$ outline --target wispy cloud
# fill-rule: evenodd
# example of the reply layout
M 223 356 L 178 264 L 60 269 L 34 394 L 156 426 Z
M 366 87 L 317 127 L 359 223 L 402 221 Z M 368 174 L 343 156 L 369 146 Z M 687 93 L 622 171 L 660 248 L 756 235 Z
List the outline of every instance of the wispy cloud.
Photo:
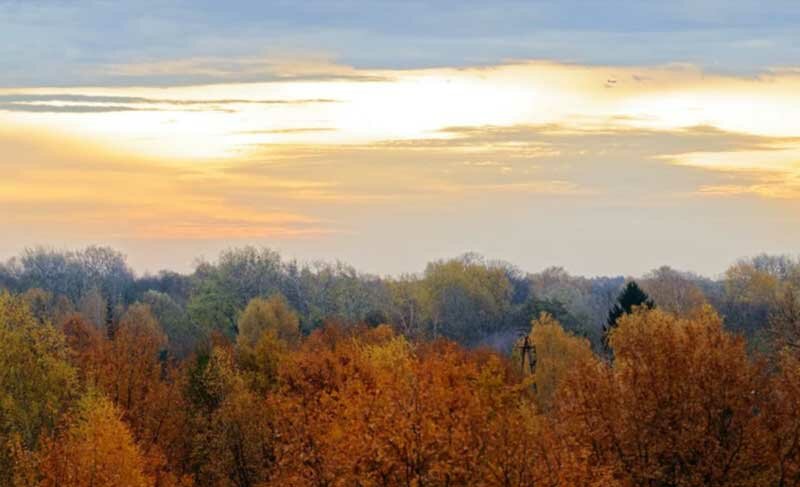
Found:
M 332 132 L 336 131 L 337 129 L 333 127 L 293 127 L 289 128 L 273 129 L 242 131 L 237 133 L 250 135 L 269 134 L 304 134 L 309 133 Z
M 707 125 L 698 125 L 674 129 L 649 129 L 620 124 L 617 120 L 610 120 L 600 126 L 578 124 L 572 125 L 557 123 L 534 125 L 445 127 L 438 131 L 448 137 L 386 142 L 393 145 L 444 147 L 474 146 L 478 145 L 517 146 L 524 144 L 542 144 L 570 146 L 588 145 L 592 147 L 603 146 L 613 146 L 619 150 L 632 149 L 641 149 L 640 144 L 646 143 L 654 155 L 700 151 L 714 152 L 779 150 L 786 147 L 800 145 L 800 137 L 765 136 L 728 131 Z
M 456 194 L 503 193 L 523 193 L 550 196 L 562 195 L 563 196 L 571 196 L 588 195 L 590 192 L 585 189 L 581 189 L 578 185 L 570 181 L 554 180 L 541 180 L 537 181 L 511 182 L 489 184 L 482 184 L 478 183 L 472 184 L 443 183 L 423 186 L 425 190 L 433 193 Z
M 763 181 L 752 184 L 739 184 L 705 185 L 697 189 L 697 194 L 701 196 L 720 197 L 732 197 L 751 196 L 770 199 L 793 200 L 800 198 L 800 180 L 796 176 L 787 178 L 785 177 L 764 181 L 763 178 L 757 178 Z
M 126 104 L 182 105 L 198 105 L 253 104 L 299 104 L 322 103 L 335 103 L 337 100 L 323 98 L 311 99 L 177 99 L 150 98 L 129 96 L 90 95 L 65 93 L 61 94 L 20 94 L 0 94 L 0 102 L 17 103 L 71 103 L 75 102 L 105 104 L 109 103 Z
M 0 111 L 12 112 L 35 113 L 70 113 L 74 114 L 89 113 L 133 112 L 138 111 L 158 111 L 158 109 L 152 108 L 138 108 L 133 106 L 121 105 L 82 105 L 78 104 L 64 105 L 21 103 L 0 103 Z
M 214 111 L 233 112 L 233 106 L 242 105 L 300 105 L 336 103 L 337 100 L 324 98 L 308 99 L 238 99 L 234 98 L 222 99 L 181 99 L 151 98 L 131 96 L 96 95 L 72 94 L 25 94 L 16 93 L 12 94 L 0 94 L 0 111 L 38 113 L 99 113 L 149 111 Z
M 224 58 L 220 57 L 198 57 L 109 64 L 93 68 L 96 75 L 113 79 L 115 85 L 166 85 L 170 86 L 199 84 L 257 82 L 261 83 L 280 82 L 382 82 L 391 80 L 389 76 L 361 71 L 351 67 L 333 63 L 328 59 L 317 56 L 300 55 L 295 57 L 281 56 L 271 58 L 255 57 Z

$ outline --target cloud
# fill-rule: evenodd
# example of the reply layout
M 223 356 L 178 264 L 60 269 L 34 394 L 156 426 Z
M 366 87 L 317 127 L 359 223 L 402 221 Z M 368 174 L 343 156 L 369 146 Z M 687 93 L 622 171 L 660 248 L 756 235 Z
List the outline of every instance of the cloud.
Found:
M 785 152 L 800 146 L 800 138 L 762 136 L 731 132 L 708 126 L 697 126 L 671 130 L 642 129 L 615 124 L 591 128 L 554 123 L 539 125 L 446 127 L 427 139 L 388 140 L 367 144 L 266 144 L 246 161 L 232 165 L 227 171 L 256 178 L 264 173 L 293 179 L 307 173 L 335 184 L 333 193 L 383 196 L 388 201 L 464 197 L 471 193 L 491 194 L 503 199 L 511 194 L 590 196 L 601 205 L 623 197 L 633 204 L 641 203 L 642 198 L 670 198 L 693 194 L 714 195 L 708 188 L 730 186 L 734 177 L 738 186 L 759 185 L 758 196 L 771 197 L 792 194 L 787 185 L 794 168 L 791 157 L 787 167 L 778 165 L 771 171 L 755 162 L 768 156 L 780 161 L 787 160 Z M 751 161 L 746 167 L 734 169 L 698 163 L 709 159 L 730 160 L 738 158 Z
M 64 93 L 66 94 L 0 94 L 0 102 L 15 103 L 71 103 L 75 102 L 84 103 L 111 104 L 115 103 L 119 104 L 170 105 L 216 105 L 239 104 L 303 104 L 336 103 L 337 100 L 324 98 L 308 99 L 176 99 L 148 98 L 144 97 L 126 96 L 91 95 Z
M 755 196 L 764 198 L 777 199 L 785 199 L 790 200 L 800 198 L 800 185 L 796 184 L 789 186 L 782 184 L 756 184 L 754 185 L 713 185 L 703 186 L 698 189 L 697 194 L 702 196 L 725 197 Z
M 270 134 L 302 134 L 309 133 L 332 132 L 338 131 L 333 127 L 290 127 L 292 128 L 272 129 L 260 130 L 242 131 L 237 133 L 249 135 Z
M 569 142 L 570 137 L 586 142 L 615 144 L 602 130 L 632 142 L 637 133 L 649 144 L 694 145 L 683 152 L 709 150 L 691 142 L 698 139 L 724 145 L 725 139 L 713 130 L 744 136 L 797 136 L 793 131 L 800 78 L 782 74 L 751 79 L 711 75 L 695 67 L 673 65 L 656 68 L 613 66 L 588 66 L 520 61 L 497 66 L 447 69 L 381 71 L 297 64 L 286 72 L 297 74 L 342 70 L 370 75 L 387 75 L 392 80 L 383 83 L 305 82 L 226 84 L 166 88 L 104 88 L 34 89 L 0 92 L 7 109 L 62 113 L 124 110 L 154 112 L 90 117 L 8 116 L 8 121 L 38 123 L 73 133 L 118 141 L 132 151 L 163 157 L 246 157 L 254 144 L 289 142 L 316 144 L 386 143 L 429 150 L 435 145 L 454 148 L 461 144 L 465 150 L 480 150 L 478 138 L 495 150 L 515 151 L 514 144 L 524 144 L 528 153 L 547 157 L 548 147 Z M 602 88 L 608 80 L 616 80 L 614 91 Z M 676 150 L 659 147 L 652 151 L 668 155 Z M 663 134 L 672 131 L 684 131 L 673 138 Z M 646 83 L 634 81 L 634 76 L 649 78 Z
M 447 194 L 504 193 L 524 193 L 549 196 L 562 195 L 576 196 L 589 194 L 587 190 L 582 190 L 577 184 L 568 181 L 554 180 L 540 180 L 538 181 L 510 182 L 491 184 L 451 184 L 445 183 L 423 186 L 426 191 Z
M 800 144 L 800 137 L 775 137 L 733 132 L 706 125 L 699 125 L 676 129 L 651 129 L 632 127 L 620 124 L 619 118 L 599 126 L 570 125 L 557 123 L 537 125 L 444 127 L 437 132 L 448 137 L 386 142 L 390 145 L 403 145 L 411 147 L 457 147 L 486 145 L 509 146 L 531 145 L 572 146 L 584 145 L 613 147 L 620 151 L 628 149 L 641 150 L 644 142 L 654 156 L 693 152 L 767 151 Z
M 109 79 L 113 85 L 119 86 L 130 85 L 161 85 L 172 86 L 229 83 L 312 82 L 384 82 L 392 80 L 388 75 L 366 72 L 316 56 L 301 55 L 293 58 L 279 56 L 271 58 L 255 57 L 224 58 L 210 57 L 197 57 L 178 59 L 168 59 L 140 62 L 116 63 L 95 67 L 95 75 Z
M 156 109 L 145 109 L 122 105 L 60 105 L 40 104 L 18 103 L 0 103 L 0 111 L 13 112 L 36 113 L 72 113 L 76 114 L 87 113 L 100 113 L 123 112 L 146 111 L 156 111 Z
M 36 113 L 71 113 L 75 114 L 90 113 L 177 111 L 212 111 L 233 113 L 231 106 L 242 105 L 300 105 L 336 103 L 337 100 L 325 98 L 301 99 L 205 99 L 153 98 L 130 96 L 95 95 L 75 94 L 33 94 L 16 93 L 12 94 L 0 94 L 0 111 Z

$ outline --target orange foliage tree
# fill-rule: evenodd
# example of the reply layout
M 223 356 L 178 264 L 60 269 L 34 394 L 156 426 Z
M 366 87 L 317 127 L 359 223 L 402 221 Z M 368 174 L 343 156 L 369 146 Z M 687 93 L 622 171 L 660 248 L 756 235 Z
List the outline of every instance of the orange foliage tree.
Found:
M 467 352 L 451 343 L 442 342 L 425 345 L 413 345 L 384 326 L 355 337 L 331 328 L 313 335 L 283 371 L 284 391 L 274 399 L 277 434 L 284 440 L 278 448 L 276 473 L 271 481 L 275 485 L 532 485 L 552 474 L 546 468 L 547 447 L 542 444 L 546 425 L 537 414 L 526 384 L 520 383 L 504 361 L 492 353 Z
M 255 301 L 241 317 L 240 335 L 234 344 L 219 335 L 180 363 L 165 354 L 166 337 L 146 305 L 131 305 L 110 336 L 77 314 L 54 327 L 33 314 L 23 300 L 3 293 L 0 306 L 0 485 L 31 486 L 265 487 L 272 486 L 638 486 L 800 486 L 800 357 L 786 340 L 773 361 L 749 357 L 744 339 L 724 330 L 720 318 L 708 306 L 679 313 L 642 308 L 621 318 L 609 337 L 614 362 L 593 354 L 587 340 L 568 334 L 550 315 L 542 315 L 533 324 L 527 341 L 535 351 L 528 363 L 487 350 L 466 349 L 447 341 L 414 341 L 385 325 L 374 327 L 328 325 L 302 339 L 293 313 L 281 299 Z M 794 300 L 786 305 L 783 324 L 794 325 Z M 792 338 L 785 326 L 779 336 Z
M 110 339 L 94 325 L 75 315 L 64 321 L 63 330 L 71 349 L 73 362 L 77 365 L 87 387 L 96 388 L 104 392 L 120 410 L 135 439 L 140 445 L 145 459 L 147 472 L 153 476 L 159 487 L 178 485 L 186 482 L 168 471 L 168 452 L 176 460 L 186 447 L 183 435 L 185 427 L 185 407 L 178 372 L 160 358 L 166 340 L 157 322 L 146 305 L 136 304 L 129 308 L 116 328 L 114 336 Z
M 587 451 L 586 461 L 598 471 L 609 471 L 621 485 L 768 485 L 768 468 L 764 456 L 766 441 L 759 412 L 765 408 L 765 388 L 760 369 L 748 359 L 743 340 L 724 331 L 719 317 L 707 307 L 704 312 L 691 319 L 683 319 L 659 310 L 642 310 L 622 318 L 609 340 L 616 356 L 613 364 L 598 361 L 581 363 L 567 379 L 556 401 L 556 421 L 566 444 Z
M 148 487 L 153 485 L 153 480 L 145 474 L 145 461 L 133 438 L 129 429 L 121 419 L 119 410 L 108 400 L 96 393 L 91 393 L 79 401 L 75 410 L 69 415 L 61 432 L 53 439 L 46 442 L 42 450 L 40 466 L 41 480 L 38 485 L 42 487 Z

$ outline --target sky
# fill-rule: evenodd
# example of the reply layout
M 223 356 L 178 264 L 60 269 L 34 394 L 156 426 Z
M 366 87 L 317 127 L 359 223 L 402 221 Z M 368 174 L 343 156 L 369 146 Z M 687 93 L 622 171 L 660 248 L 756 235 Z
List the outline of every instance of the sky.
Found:
M 663 264 L 715 277 L 738 258 L 763 252 L 798 254 L 800 243 L 800 43 L 794 42 L 800 21 L 800 3 L 741 1 L 616 2 L 612 1 L 495 2 L 459 1 L 188 1 L 0 0 L 0 259 L 37 244 L 62 249 L 102 243 L 122 250 L 137 271 L 189 270 L 198 258 L 213 259 L 221 249 L 248 244 L 269 246 L 302 261 L 339 259 L 376 275 L 422 271 L 426 262 L 474 251 L 533 272 L 554 265 L 584 275 L 639 275 Z

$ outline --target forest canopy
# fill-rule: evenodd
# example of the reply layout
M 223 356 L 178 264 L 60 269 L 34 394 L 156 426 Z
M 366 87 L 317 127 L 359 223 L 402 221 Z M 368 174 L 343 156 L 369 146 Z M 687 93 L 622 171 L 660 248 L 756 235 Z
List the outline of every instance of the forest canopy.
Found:
M 148 486 L 461 485 L 800 486 L 800 261 L 791 257 L 763 255 L 735 262 L 718 280 L 662 267 L 640 277 L 579 277 L 555 267 L 533 274 L 472 254 L 430 263 L 421 273 L 390 277 L 369 276 L 341 263 L 298 264 L 269 249 L 248 247 L 226 251 L 214 262 L 201 262 L 189 275 L 170 272 L 137 276 L 120 253 L 104 246 L 75 251 L 29 249 L 0 268 L 0 486 Z

